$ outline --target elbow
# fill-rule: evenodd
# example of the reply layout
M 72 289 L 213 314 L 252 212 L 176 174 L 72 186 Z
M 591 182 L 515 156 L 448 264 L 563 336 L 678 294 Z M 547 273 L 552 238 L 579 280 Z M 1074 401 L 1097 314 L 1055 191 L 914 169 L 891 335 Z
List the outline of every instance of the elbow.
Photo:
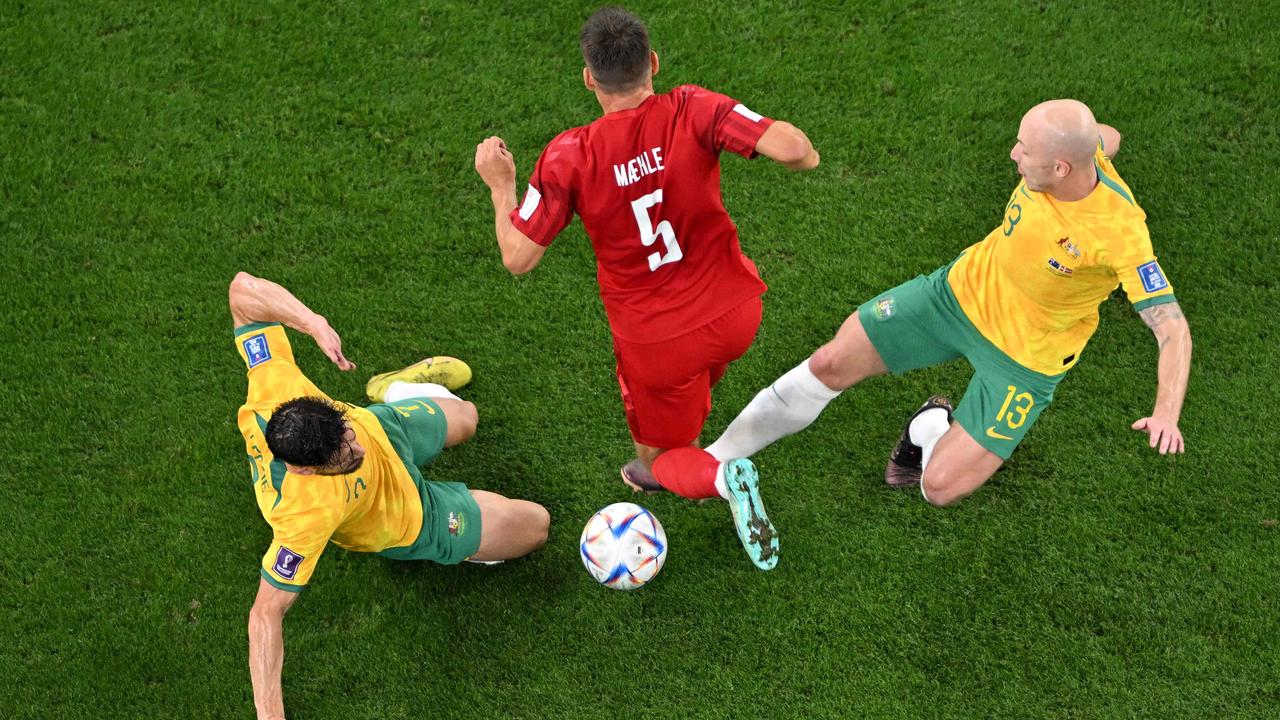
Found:
M 784 125 L 785 135 L 778 149 L 775 159 L 784 164 L 795 169 L 811 169 L 817 166 L 819 159 L 809 138 L 799 129 L 788 123 Z
M 503 256 L 503 262 L 504 266 L 513 276 L 520 276 L 528 273 L 533 269 L 534 263 L 524 258 Z
M 229 286 L 228 293 L 228 298 L 231 309 L 235 312 L 240 308 L 245 298 L 251 294 L 253 290 L 253 284 L 258 279 L 244 271 L 239 271 L 233 278 Z

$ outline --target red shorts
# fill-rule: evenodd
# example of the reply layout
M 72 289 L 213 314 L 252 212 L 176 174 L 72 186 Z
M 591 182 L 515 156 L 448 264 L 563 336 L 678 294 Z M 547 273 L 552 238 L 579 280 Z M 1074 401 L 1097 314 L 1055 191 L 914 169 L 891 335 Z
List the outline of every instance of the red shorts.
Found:
M 688 446 L 697 439 L 711 410 L 711 389 L 725 374 L 729 363 L 743 355 L 753 342 L 762 318 L 762 300 L 758 296 L 746 301 L 705 325 L 675 338 L 655 343 L 638 343 L 614 337 L 614 349 L 617 362 L 617 373 L 628 424 L 634 441 L 644 445 L 666 449 Z

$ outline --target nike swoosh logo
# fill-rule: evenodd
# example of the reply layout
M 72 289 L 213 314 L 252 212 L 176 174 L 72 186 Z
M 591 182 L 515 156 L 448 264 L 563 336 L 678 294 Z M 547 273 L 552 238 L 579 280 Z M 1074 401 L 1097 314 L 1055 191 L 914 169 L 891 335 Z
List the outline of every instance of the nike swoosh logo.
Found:
M 993 425 L 986 430 L 987 436 L 997 439 L 1010 440 L 1014 439 L 1012 437 L 1008 436 L 995 432 L 995 426 Z

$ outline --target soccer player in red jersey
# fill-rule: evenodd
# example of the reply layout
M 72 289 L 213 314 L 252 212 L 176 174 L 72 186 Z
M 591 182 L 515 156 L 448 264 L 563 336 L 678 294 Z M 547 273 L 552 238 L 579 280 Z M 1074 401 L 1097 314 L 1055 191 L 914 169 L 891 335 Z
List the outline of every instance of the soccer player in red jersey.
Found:
M 805 134 L 788 123 L 770 119 L 723 95 L 689 84 L 655 95 L 652 79 L 660 67 L 643 22 L 622 8 L 608 7 L 593 13 L 581 31 L 584 85 L 595 93 L 604 114 L 590 124 L 563 132 L 549 143 L 533 170 L 523 201 L 517 205 L 515 160 L 500 137 L 490 137 L 476 147 L 476 170 L 490 188 L 496 216 L 496 234 L 506 268 L 521 275 L 536 266 L 555 237 L 578 214 L 593 245 L 601 294 L 611 329 L 624 408 L 638 458 L 623 468 L 623 480 L 636 490 L 666 489 L 684 497 L 728 499 L 740 540 L 757 566 L 770 570 L 777 562 L 778 539 L 759 499 L 757 471 L 745 458 L 720 463 L 696 445 L 711 406 L 711 388 L 749 347 L 760 324 L 764 286 L 752 261 L 741 252 L 736 229 L 721 200 L 719 156 L 725 150 L 750 159 L 761 154 L 793 170 L 814 169 L 820 158 Z

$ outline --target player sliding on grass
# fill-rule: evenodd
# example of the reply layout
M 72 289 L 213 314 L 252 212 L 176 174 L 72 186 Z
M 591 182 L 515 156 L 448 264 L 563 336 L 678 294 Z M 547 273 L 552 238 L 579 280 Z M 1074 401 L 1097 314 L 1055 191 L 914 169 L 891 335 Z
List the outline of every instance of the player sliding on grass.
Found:
M 755 469 L 746 459 L 721 464 L 695 445 L 711 407 L 711 390 L 732 362 L 748 350 L 761 321 L 764 286 L 753 263 L 741 253 L 736 229 L 721 201 L 719 155 L 724 150 L 753 159 L 758 153 L 796 171 L 816 167 L 820 157 L 800 129 L 757 114 L 729 97 L 688 84 L 658 96 L 651 80 L 660 67 L 643 22 L 621 8 L 603 8 L 589 17 L 580 34 L 584 85 L 596 94 L 604 114 L 592 124 L 563 132 L 549 143 L 534 169 L 523 202 L 517 207 L 515 163 L 501 138 L 490 137 L 476 147 L 476 169 L 490 189 L 496 213 L 496 233 L 505 266 L 514 274 L 525 274 L 539 263 L 547 247 L 576 214 L 581 217 L 597 256 L 599 287 L 611 328 L 623 403 L 638 458 L 622 468 L 623 480 L 637 490 L 667 489 L 686 498 L 722 497 L 729 501 L 737 532 L 754 563 L 766 570 L 777 564 L 777 537 L 760 500 Z
M 284 718 L 281 679 L 283 656 L 282 620 L 330 541 L 353 552 L 374 552 L 396 560 L 426 560 L 449 565 L 465 560 L 496 561 L 523 556 L 545 544 L 550 516 L 540 505 L 450 483 L 424 480 L 417 467 L 428 463 L 445 448 L 464 442 L 475 433 L 477 409 L 450 392 L 471 380 L 470 368 L 453 358 L 431 358 L 399 371 L 376 376 L 367 384 L 367 394 L 378 403 L 364 409 L 331 400 L 298 369 L 283 325 L 312 336 L 327 356 L 343 371 L 356 368 L 343 354 L 339 337 L 327 322 L 279 285 L 240 272 L 228 291 L 236 345 L 248 368 L 248 395 L 236 418 L 248 452 L 259 509 L 273 530 L 273 541 L 262 560 L 258 593 L 249 618 L 249 658 L 256 707 L 259 718 Z
M 1052 398 L 1056 386 L 1075 363 L 1099 321 L 1097 308 L 1120 283 L 1140 316 L 1155 333 L 1159 346 L 1158 389 L 1153 413 L 1133 423 L 1162 454 L 1184 452 L 1184 440 L 1177 426 L 1187 385 L 1191 355 L 1191 337 L 1170 285 L 1153 253 L 1143 211 L 1111 163 L 1121 137 L 1113 128 L 1097 124 L 1088 107 L 1071 99 L 1037 104 L 1022 120 L 1011 156 L 1023 179 L 1011 196 L 1001 225 L 946 266 L 875 297 L 847 319 L 834 339 L 755 397 L 708 451 L 719 458 L 748 456 L 780 438 L 807 427 L 839 392 L 869 377 L 891 372 L 898 374 L 965 356 L 976 372 L 955 414 L 945 398 L 933 397 L 909 420 L 887 466 L 885 480 L 896 487 L 919 485 L 926 500 L 940 506 L 956 502 L 984 484 L 1012 452 Z

